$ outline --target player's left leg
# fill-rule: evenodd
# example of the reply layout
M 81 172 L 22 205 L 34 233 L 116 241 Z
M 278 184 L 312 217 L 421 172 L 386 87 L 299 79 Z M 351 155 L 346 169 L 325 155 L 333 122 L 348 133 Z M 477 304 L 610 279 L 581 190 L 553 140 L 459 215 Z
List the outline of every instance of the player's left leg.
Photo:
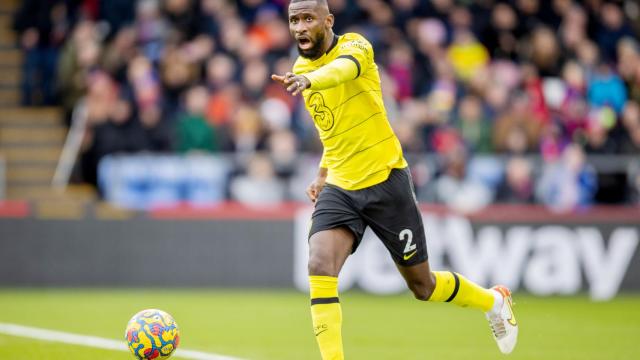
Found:
M 418 300 L 436 302 L 450 302 L 462 307 L 469 307 L 482 310 L 490 324 L 495 339 L 502 353 L 508 354 L 512 352 L 517 342 L 518 326 L 512 308 L 512 298 L 509 290 L 503 286 L 497 286 L 491 289 L 485 289 L 457 273 L 445 271 L 431 271 L 428 261 L 408 267 L 398 266 L 400 272 L 406 281 L 408 286 Z
M 497 298 L 491 290 L 485 289 L 470 281 L 463 276 L 454 272 L 444 271 L 431 271 L 428 260 L 424 262 L 408 267 L 398 265 L 398 269 L 404 278 L 409 288 L 418 300 L 438 302 L 449 302 L 464 307 L 469 307 L 481 310 L 486 313 L 491 310 Z
M 431 271 L 428 260 L 426 237 L 421 215 L 416 202 L 408 169 L 395 169 L 390 175 L 388 180 L 367 190 L 367 197 L 372 200 L 363 212 L 366 222 L 382 241 L 397 265 L 409 288 L 417 299 L 425 301 L 442 302 L 450 302 L 462 307 L 469 307 L 481 310 L 486 313 L 501 351 L 505 353 L 511 352 L 517 339 L 517 325 L 511 309 L 511 296 L 506 288 L 485 289 L 457 273 L 446 271 Z

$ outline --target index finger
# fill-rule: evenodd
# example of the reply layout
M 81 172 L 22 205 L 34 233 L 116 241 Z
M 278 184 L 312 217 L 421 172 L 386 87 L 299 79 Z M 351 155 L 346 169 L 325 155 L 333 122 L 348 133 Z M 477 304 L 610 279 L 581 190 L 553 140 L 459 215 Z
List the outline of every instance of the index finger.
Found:
M 272 74 L 271 78 L 273 79 L 271 80 L 277 81 L 283 83 L 284 83 L 285 79 L 285 76 L 277 75 L 276 74 Z

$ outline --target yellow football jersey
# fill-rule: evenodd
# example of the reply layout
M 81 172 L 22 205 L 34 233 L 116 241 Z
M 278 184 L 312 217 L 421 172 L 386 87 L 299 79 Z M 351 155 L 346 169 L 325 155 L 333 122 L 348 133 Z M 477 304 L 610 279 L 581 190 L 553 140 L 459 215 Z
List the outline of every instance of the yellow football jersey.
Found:
M 371 44 L 361 35 L 354 33 L 348 33 L 335 38 L 329 51 L 316 60 L 299 57 L 294 65 L 293 72 L 298 75 L 303 75 L 311 81 L 311 87 L 303 92 L 306 107 L 310 114 L 318 131 L 324 149 L 320 167 L 328 169 L 327 183 L 335 185 L 347 190 L 355 190 L 373 186 L 386 180 L 392 169 L 407 167 L 401 146 L 389 123 L 383 101 L 379 74 Z

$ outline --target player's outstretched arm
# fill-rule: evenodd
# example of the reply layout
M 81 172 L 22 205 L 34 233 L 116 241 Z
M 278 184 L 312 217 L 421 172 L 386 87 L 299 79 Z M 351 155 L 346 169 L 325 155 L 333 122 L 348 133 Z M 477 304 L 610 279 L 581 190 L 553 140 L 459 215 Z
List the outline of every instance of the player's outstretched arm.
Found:
M 304 74 L 304 75 L 310 82 L 312 90 L 323 90 L 332 88 L 345 82 L 353 80 L 359 77 L 361 72 L 361 64 L 353 55 L 344 55 L 339 57 L 327 64 L 311 72 Z
M 309 88 L 313 90 L 322 90 L 334 87 L 344 82 L 352 80 L 358 77 L 361 71 L 360 64 L 353 56 L 345 56 L 338 58 L 314 71 L 300 75 L 289 72 L 283 75 L 272 75 L 272 80 L 279 82 L 294 96 Z

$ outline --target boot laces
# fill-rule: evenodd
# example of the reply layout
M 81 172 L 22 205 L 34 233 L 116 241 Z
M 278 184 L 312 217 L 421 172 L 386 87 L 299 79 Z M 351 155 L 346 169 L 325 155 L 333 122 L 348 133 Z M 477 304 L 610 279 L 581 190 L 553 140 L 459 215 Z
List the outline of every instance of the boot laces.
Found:
M 506 336 L 506 330 L 503 319 L 499 316 L 492 316 L 490 320 L 490 326 L 494 336 L 498 339 L 502 338 L 502 337 Z

